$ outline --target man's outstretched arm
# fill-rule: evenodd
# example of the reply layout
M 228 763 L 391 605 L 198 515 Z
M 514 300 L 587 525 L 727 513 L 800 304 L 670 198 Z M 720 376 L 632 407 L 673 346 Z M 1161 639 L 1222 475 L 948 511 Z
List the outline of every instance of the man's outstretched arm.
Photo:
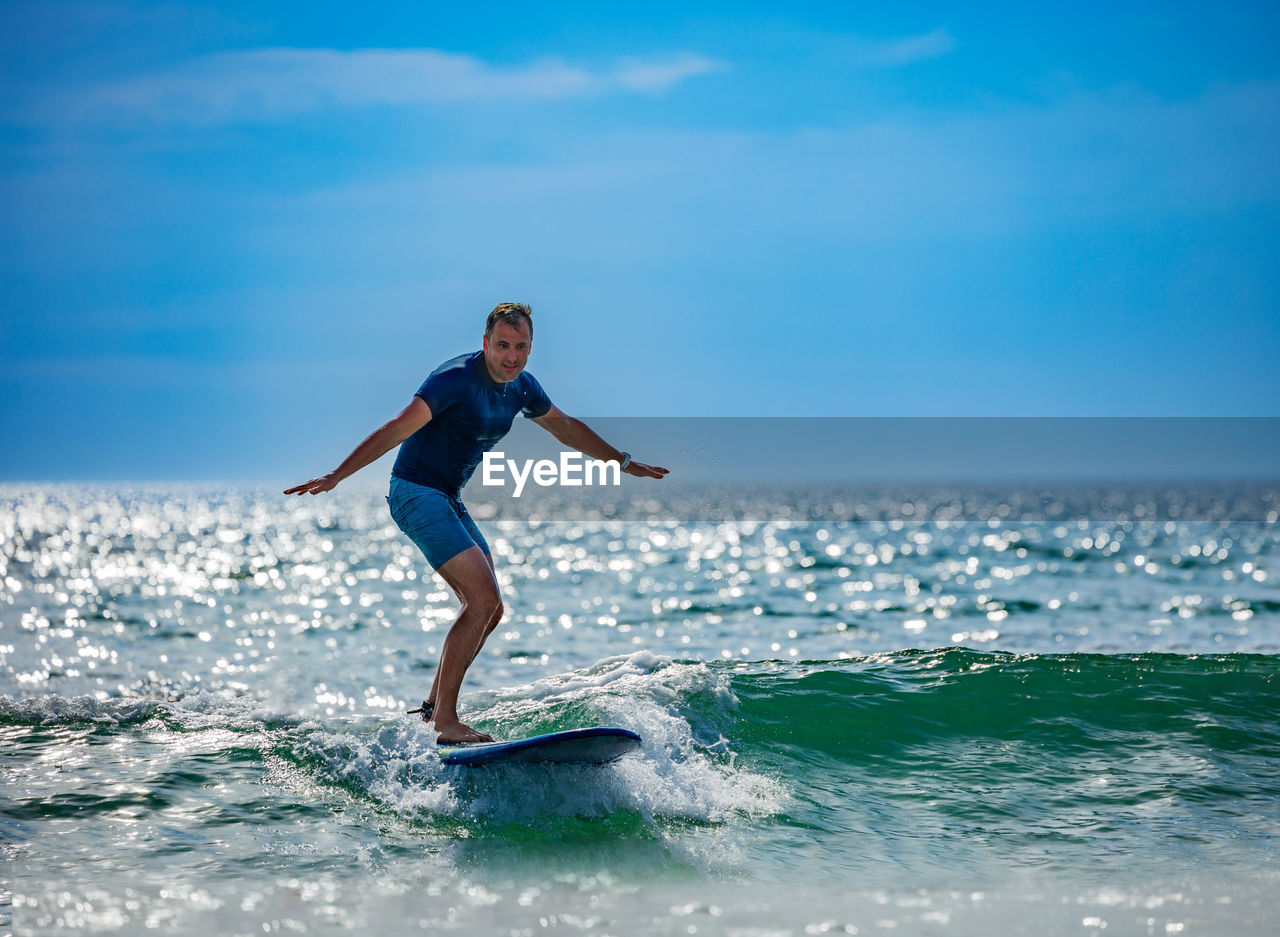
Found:
M 430 421 L 432 415 L 429 406 L 419 397 L 415 397 L 401 413 L 373 432 L 355 448 L 347 458 L 332 472 L 285 490 L 284 494 L 316 494 L 333 489 L 338 483 L 385 454 Z
M 553 404 L 547 413 L 533 420 L 560 442 L 577 450 L 596 460 L 623 462 L 624 453 L 607 442 L 583 422 L 564 413 Z M 627 474 L 639 477 L 661 478 L 668 474 L 668 468 L 649 465 L 633 459 L 625 470 Z

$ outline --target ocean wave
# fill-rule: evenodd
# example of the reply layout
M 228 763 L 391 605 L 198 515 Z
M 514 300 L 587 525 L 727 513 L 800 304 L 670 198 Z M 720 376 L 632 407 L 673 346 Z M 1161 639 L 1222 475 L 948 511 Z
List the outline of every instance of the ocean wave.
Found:
M 1044 745 L 1065 756 L 1148 740 L 1201 742 L 1217 750 L 1280 751 L 1280 659 L 1270 655 L 1090 654 L 1017 654 L 946 648 L 927 651 L 912 650 L 832 661 L 725 663 L 712 666 L 725 676 L 741 710 L 734 737 L 744 748 L 789 749 L 801 758 L 814 753 L 864 760 L 899 753 L 904 749 L 963 738 L 1007 739 Z
M 439 820 L 449 818 L 494 825 L 571 817 L 604 818 L 630 811 L 646 829 L 670 821 L 714 824 L 778 812 L 786 790 L 771 778 L 735 767 L 725 739 L 715 728 L 715 720 L 685 713 L 685 701 L 713 699 L 722 713 L 736 706 L 726 679 L 701 663 L 678 663 L 644 652 L 603 661 L 592 667 L 473 697 L 468 720 L 496 737 L 513 738 L 596 724 L 616 725 L 633 730 L 644 739 L 639 754 L 608 766 L 491 766 L 480 770 L 442 766 L 434 752 L 433 734 L 422 725 L 398 720 L 374 733 L 319 730 L 298 741 L 297 756 L 319 776 L 345 786 L 408 818 Z
M 640 652 L 508 688 L 470 694 L 466 719 L 501 738 L 596 724 L 621 725 L 643 736 L 642 750 L 609 766 L 448 767 L 439 762 L 430 728 L 402 715 L 295 717 L 248 697 L 205 692 L 174 701 L 148 697 L 0 699 L 0 722 L 11 744 L 11 835 L 51 818 L 126 814 L 160 825 L 188 821 L 197 802 L 202 820 L 168 849 L 193 849 L 237 829 L 236 861 L 253 866 L 258 832 L 341 816 L 360 829 L 379 828 L 404 850 L 418 843 L 450 844 L 480 862 L 501 854 L 516 863 L 552 861 L 566 837 L 594 850 L 625 842 L 631 858 L 650 867 L 731 868 L 736 854 L 765 851 L 784 864 L 797 839 L 823 854 L 826 868 L 860 874 L 888 863 L 919 872 L 977 851 L 990 863 L 1072 864 L 1085 857 L 1117 867 L 1130 855 L 1172 850 L 1170 863 L 1225 861 L 1223 849 L 1263 848 L 1280 830 L 1274 791 L 1280 787 L 1280 658 L 1263 655 L 1091 654 L 1024 655 L 946 648 L 831 660 L 704 663 Z M 62 765 L 85 778 L 77 788 L 55 783 L 43 765 L 55 750 Z

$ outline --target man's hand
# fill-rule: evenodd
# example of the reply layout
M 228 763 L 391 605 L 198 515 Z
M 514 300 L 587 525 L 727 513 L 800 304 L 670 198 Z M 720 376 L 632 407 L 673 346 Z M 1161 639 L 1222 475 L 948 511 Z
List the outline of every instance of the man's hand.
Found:
M 339 483 L 332 472 L 286 490 L 282 493 L 288 495 L 295 494 L 300 495 L 308 493 L 314 495 L 331 490 Z
M 644 477 L 660 479 L 667 475 L 669 471 L 667 468 L 649 465 L 644 463 L 638 462 L 633 459 L 625 471 L 626 474 L 638 477 Z

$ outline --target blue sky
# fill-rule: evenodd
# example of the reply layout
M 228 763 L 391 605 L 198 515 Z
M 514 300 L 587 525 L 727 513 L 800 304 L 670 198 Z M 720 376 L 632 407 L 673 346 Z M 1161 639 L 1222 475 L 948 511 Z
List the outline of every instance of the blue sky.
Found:
M 1269 4 L 1080 5 L 1049 11 L 1007 5 L 662 4 L 454 5 L 4 2 L 0 7 L 0 460 L 0 478 L 302 478 L 331 467 L 361 436 L 400 408 L 432 366 L 478 345 L 484 312 L 504 299 L 532 303 L 538 334 L 530 366 L 564 410 L 583 416 L 1280 416 L 1280 23 Z

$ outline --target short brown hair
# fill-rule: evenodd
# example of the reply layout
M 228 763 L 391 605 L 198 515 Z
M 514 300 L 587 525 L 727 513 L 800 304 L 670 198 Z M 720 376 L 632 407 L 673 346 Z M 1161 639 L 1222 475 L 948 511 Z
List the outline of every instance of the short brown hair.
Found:
M 486 338 L 490 336 L 497 323 L 501 322 L 513 328 L 517 328 L 522 322 L 528 326 L 530 339 L 532 341 L 533 331 L 531 308 L 527 304 L 510 302 L 498 304 L 488 315 L 484 334 Z

